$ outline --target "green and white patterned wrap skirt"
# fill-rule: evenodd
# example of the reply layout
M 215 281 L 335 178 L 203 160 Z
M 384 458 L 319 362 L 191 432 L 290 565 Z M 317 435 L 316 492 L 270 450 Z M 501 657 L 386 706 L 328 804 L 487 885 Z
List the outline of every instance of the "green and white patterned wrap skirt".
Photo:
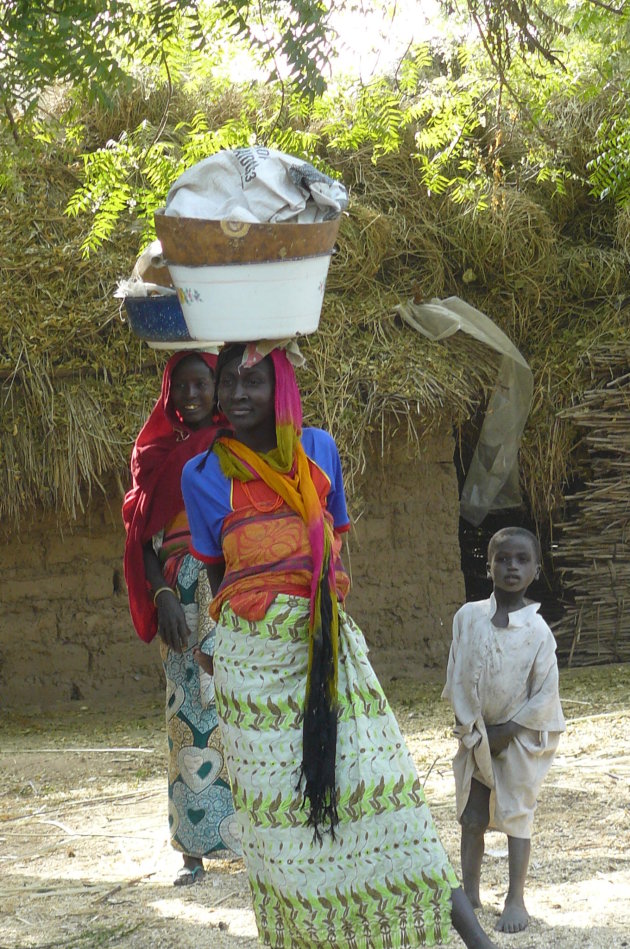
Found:
M 326 832 L 321 846 L 313 841 L 313 830 L 307 826 L 302 794 L 296 787 L 302 756 L 302 721 L 307 665 L 309 602 L 303 598 L 279 595 L 262 622 L 243 621 L 226 604 L 217 627 L 215 649 L 215 691 L 227 763 L 260 939 L 273 949 L 399 949 L 434 944 L 447 939 L 450 923 L 450 893 L 459 885 L 439 839 L 412 760 L 397 723 L 367 657 L 367 649 L 362 633 L 347 615 L 340 613 L 339 678 L 339 719 L 336 762 L 339 822 L 334 839 Z

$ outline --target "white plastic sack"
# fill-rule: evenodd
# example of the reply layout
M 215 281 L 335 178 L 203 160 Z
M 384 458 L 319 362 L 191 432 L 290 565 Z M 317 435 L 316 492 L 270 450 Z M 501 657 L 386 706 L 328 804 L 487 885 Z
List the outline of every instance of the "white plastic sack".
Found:
M 121 279 L 114 294 L 115 298 L 138 297 L 144 297 L 158 295 L 175 295 L 176 291 L 171 284 L 170 275 L 162 254 L 161 242 L 155 239 L 145 250 L 136 261 L 131 278 L 127 279 Z
M 317 223 L 338 217 L 348 204 L 347 192 L 342 183 L 335 181 L 302 160 L 275 150 L 259 147 L 251 147 L 220 151 L 188 169 L 174 183 L 168 193 L 165 214 L 209 220 L 227 220 L 254 223 L 278 222 Z
M 467 475 L 460 501 L 460 515 L 477 527 L 489 512 L 521 506 L 519 479 L 518 452 L 521 438 L 531 405 L 533 389 L 533 375 L 526 361 L 508 337 L 484 314 L 457 297 L 450 297 L 442 301 L 435 299 L 423 304 L 416 304 L 411 301 L 396 308 L 409 325 L 432 340 L 444 339 L 460 330 L 491 347 L 502 355 L 496 386 L 490 399 L 478 442 Z
M 176 290 L 159 284 L 147 282 L 137 277 L 132 276 L 132 278 L 119 280 L 116 291 L 114 293 L 114 298 L 139 297 L 146 297 L 155 295 L 172 296 L 176 294 Z

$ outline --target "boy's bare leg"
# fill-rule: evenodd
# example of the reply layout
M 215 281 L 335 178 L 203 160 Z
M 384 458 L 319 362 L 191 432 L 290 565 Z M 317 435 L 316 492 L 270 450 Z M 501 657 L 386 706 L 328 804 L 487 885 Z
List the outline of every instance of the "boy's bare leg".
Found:
M 451 897 L 451 920 L 454 927 L 468 949 L 497 949 L 496 944 L 492 942 L 480 925 L 469 900 L 461 887 L 452 890 Z
M 468 800 L 461 818 L 461 859 L 463 888 L 473 908 L 481 908 L 480 891 L 480 879 L 482 860 L 484 853 L 484 838 L 489 822 L 489 807 L 490 789 L 480 783 L 473 778 L 471 784 L 471 788 Z
M 529 922 L 529 916 L 524 903 L 524 890 L 530 855 L 531 844 L 529 839 L 512 837 L 508 836 L 509 876 L 509 888 L 502 914 L 496 926 L 497 930 L 508 933 L 515 933 L 524 930 Z

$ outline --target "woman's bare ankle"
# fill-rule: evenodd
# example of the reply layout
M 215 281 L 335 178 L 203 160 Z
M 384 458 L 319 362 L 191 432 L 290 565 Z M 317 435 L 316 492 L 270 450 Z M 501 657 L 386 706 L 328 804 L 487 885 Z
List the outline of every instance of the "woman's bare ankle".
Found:
M 473 909 L 478 909 L 482 908 L 482 903 L 480 898 L 479 887 L 475 887 L 469 888 L 464 883 L 464 891 Z
M 462 888 L 458 887 L 452 891 L 451 898 L 452 912 L 451 916 L 453 926 L 456 930 L 468 949 L 497 949 L 496 944 L 492 942 L 480 925 L 470 901 Z

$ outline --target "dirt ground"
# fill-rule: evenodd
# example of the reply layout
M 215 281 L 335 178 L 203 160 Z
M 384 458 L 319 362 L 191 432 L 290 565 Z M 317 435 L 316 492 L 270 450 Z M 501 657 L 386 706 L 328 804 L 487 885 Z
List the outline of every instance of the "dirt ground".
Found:
M 0 949 L 87 949 L 119 946 L 135 949 L 255 949 L 258 945 L 244 865 L 236 858 L 208 863 L 205 881 L 191 888 L 173 888 L 172 882 L 181 859 L 168 845 L 165 782 L 165 741 L 160 703 L 121 709 L 96 709 L 74 701 L 52 711 L 3 712 L 0 772 Z M 630 664 L 562 672 L 561 688 L 568 729 L 542 792 L 533 841 L 527 900 L 533 922 L 524 934 L 495 936 L 497 946 L 518 949 L 613 949 L 630 946 Z M 446 848 L 458 868 L 458 838 L 450 760 L 454 749 L 448 708 L 439 699 L 440 685 L 399 678 L 383 682 L 420 771 L 426 779 L 425 790 Z M 484 862 L 481 922 L 491 930 L 501 909 L 507 877 L 506 838 L 491 833 Z M 454 934 L 448 946 L 462 945 Z

